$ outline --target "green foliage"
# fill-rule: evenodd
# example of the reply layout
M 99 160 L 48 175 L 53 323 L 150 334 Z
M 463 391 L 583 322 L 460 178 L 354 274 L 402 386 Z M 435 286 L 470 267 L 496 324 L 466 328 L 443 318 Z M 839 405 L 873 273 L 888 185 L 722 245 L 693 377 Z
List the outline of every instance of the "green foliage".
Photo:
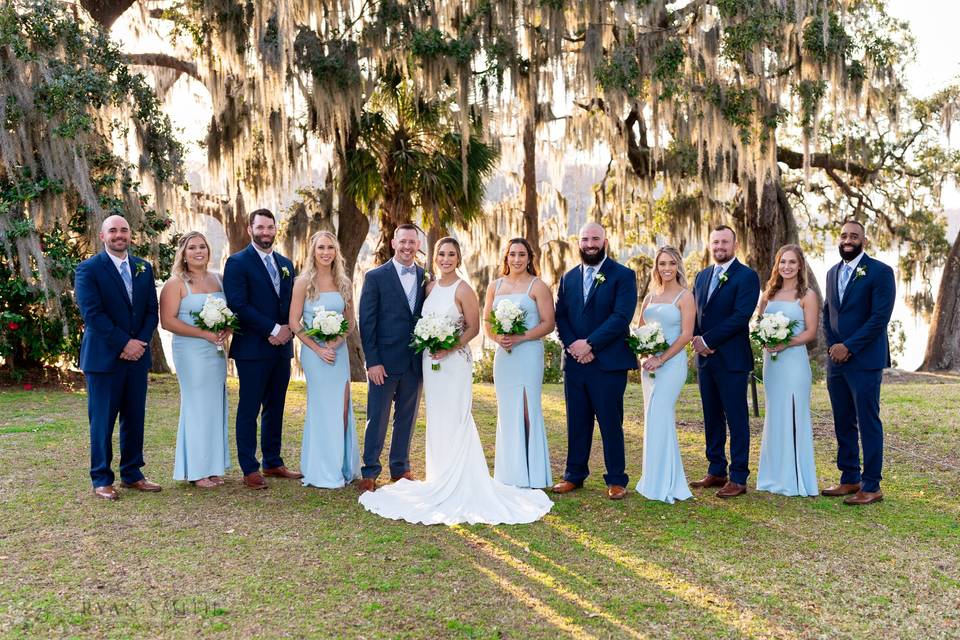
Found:
M 901 320 L 892 320 L 887 327 L 887 334 L 889 346 L 891 362 L 891 367 L 899 367 L 899 358 L 905 354 L 906 334 Z
M 478 49 L 478 42 L 470 37 L 455 38 L 448 36 L 438 29 L 413 30 L 410 42 L 410 53 L 415 57 L 427 60 L 452 59 L 462 65 L 468 65 Z
M 821 64 L 826 63 L 830 60 L 838 57 L 843 58 L 848 52 L 851 45 L 849 37 L 841 24 L 838 15 L 830 12 L 826 34 L 825 35 L 823 18 L 819 16 L 810 21 L 804 29 L 803 38 L 803 46 L 805 51 Z
M 595 79 L 603 90 L 611 92 L 620 91 L 630 98 L 640 97 L 644 92 L 644 79 L 641 73 L 641 68 L 637 58 L 636 49 L 630 46 L 625 46 L 614 49 L 611 54 L 600 61 L 595 70 Z
M 294 42 L 294 58 L 296 66 L 310 71 L 315 82 L 322 85 L 330 86 L 340 91 L 359 85 L 362 81 L 358 60 L 357 43 L 351 40 L 339 39 L 323 40 L 311 29 L 301 28 Z
M 661 83 L 662 89 L 659 95 L 660 99 L 668 99 L 678 94 L 681 90 L 682 73 L 685 54 L 682 42 L 678 39 L 671 39 L 661 46 L 655 57 L 654 64 L 653 79 Z
M 720 110 L 723 117 L 732 125 L 738 128 L 742 144 L 748 144 L 752 137 L 751 129 L 753 116 L 755 111 L 755 103 L 758 97 L 757 90 L 752 88 L 741 88 L 733 86 L 721 87 L 720 83 L 713 83 L 707 87 L 707 99 Z
M 756 0 L 722 0 L 717 4 L 721 14 L 729 23 L 723 28 L 722 55 L 733 63 L 742 63 L 756 47 L 778 48 L 782 41 L 782 26 L 788 15 L 782 10 L 771 3 Z
M 823 80 L 802 80 L 794 86 L 793 91 L 800 101 L 800 124 L 804 131 L 809 135 L 813 130 L 813 126 L 821 101 L 825 94 L 827 89 L 827 83 Z

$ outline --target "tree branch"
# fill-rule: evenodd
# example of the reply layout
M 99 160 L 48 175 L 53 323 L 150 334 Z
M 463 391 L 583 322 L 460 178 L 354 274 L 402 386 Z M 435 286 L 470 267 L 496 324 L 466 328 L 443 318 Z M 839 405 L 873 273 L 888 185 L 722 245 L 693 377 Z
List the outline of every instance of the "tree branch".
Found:
M 134 65 L 159 67 L 172 69 L 181 73 L 185 73 L 202 83 L 203 81 L 200 77 L 195 63 L 183 60 L 167 54 L 159 53 L 141 53 L 137 54 L 127 54 L 126 58 L 128 63 Z
M 865 180 L 874 176 L 879 170 L 859 163 L 849 161 L 844 158 L 837 158 L 830 154 L 824 153 L 814 153 L 809 155 L 809 165 L 814 168 L 839 171 L 852 175 Z M 784 147 L 777 147 L 777 160 L 792 169 L 800 169 L 804 168 L 803 159 L 803 154 Z

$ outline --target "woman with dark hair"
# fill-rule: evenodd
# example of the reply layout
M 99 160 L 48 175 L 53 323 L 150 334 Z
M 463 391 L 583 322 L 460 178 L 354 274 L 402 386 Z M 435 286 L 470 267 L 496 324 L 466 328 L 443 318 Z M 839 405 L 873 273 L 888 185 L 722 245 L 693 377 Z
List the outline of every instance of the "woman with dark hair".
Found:
M 199 487 L 208 488 L 223 484 L 222 476 L 230 465 L 227 434 L 226 356 L 222 348 L 230 330 L 215 333 L 199 328 L 191 313 L 202 311 L 208 297 L 224 298 L 221 279 L 218 274 L 209 271 L 210 250 L 208 242 L 202 233 L 193 231 L 182 236 L 178 243 L 171 276 L 162 288 L 159 301 L 161 327 L 173 333 L 172 346 L 173 361 L 181 392 L 180 416 L 175 454 L 174 480 L 187 480 Z
M 788 496 L 817 496 L 818 492 L 810 408 L 810 399 L 812 378 L 806 344 L 815 339 L 819 320 L 820 307 L 816 293 L 807 286 L 807 263 L 800 247 L 789 243 L 778 250 L 771 275 L 759 304 L 759 314 L 779 312 L 798 323 L 788 344 L 765 348 L 763 375 L 765 394 L 765 417 L 757 479 L 757 489 Z
M 552 476 L 541 402 L 544 361 L 543 337 L 552 332 L 555 325 L 552 293 L 543 281 L 538 278 L 531 247 L 525 238 L 514 238 L 508 242 L 503 260 L 502 275 L 487 289 L 483 314 L 487 336 L 498 345 L 494 360 L 494 378 L 498 409 L 494 478 L 506 484 L 521 487 L 542 488 L 552 486 Z M 525 313 L 524 325 L 526 329 L 522 334 L 506 335 L 494 333 L 491 318 L 502 303 L 514 305 Z

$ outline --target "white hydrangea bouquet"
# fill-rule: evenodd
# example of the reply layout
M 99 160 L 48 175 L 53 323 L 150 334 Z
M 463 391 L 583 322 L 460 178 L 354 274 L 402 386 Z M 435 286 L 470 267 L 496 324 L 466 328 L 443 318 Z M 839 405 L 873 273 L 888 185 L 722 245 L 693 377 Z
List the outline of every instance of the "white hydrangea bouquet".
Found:
M 327 310 L 322 306 L 317 309 L 310 326 L 305 332 L 309 336 L 315 340 L 321 342 L 330 342 L 347 333 L 349 329 L 349 323 L 342 314 L 335 311 Z
M 239 327 L 238 321 L 234 313 L 228 307 L 223 297 L 208 295 L 201 310 L 190 312 L 198 328 L 216 333 L 228 329 L 236 331 Z M 223 352 L 223 346 L 218 344 L 216 349 Z
M 445 314 L 437 313 L 428 313 L 419 319 L 415 326 L 411 343 L 411 346 L 417 354 L 427 350 L 432 354 L 455 347 L 462 332 L 462 325 Z M 440 362 L 433 362 L 431 368 L 435 371 L 440 371 Z
M 648 356 L 662 353 L 668 349 L 670 345 L 666 341 L 662 326 L 657 322 L 650 322 L 632 329 L 626 340 L 628 347 L 638 356 Z M 650 378 L 655 378 L 655 373 L 650 373 Z
M 492 311 L 488 320 L 490 324 L 492 332 L 496 335 L 519 335 L 523 334 L 527 331 L 526 320 L 527 312 L 521 308 L 515 303 L 509 299 L 503 298 L 495 307 Z
M 798 325 L 797 320 L 791 320 L 781 312 L 763 314 L 757 318 L 750 334 L 752 339 L 764 348 L 788 344 Z M 778 352 L 774 352 L 770 354 L 773 360 L 777 359 Z

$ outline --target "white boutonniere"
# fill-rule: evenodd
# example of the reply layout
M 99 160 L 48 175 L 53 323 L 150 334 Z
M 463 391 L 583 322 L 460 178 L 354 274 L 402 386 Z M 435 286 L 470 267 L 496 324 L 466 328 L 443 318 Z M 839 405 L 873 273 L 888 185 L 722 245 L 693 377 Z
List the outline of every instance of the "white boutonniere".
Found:
M 602 273 L 597 273 L 594 280 L 596 288 L 597 287 L 598 287 L 605 282 L 606 279 L 604 274 Z
M 427 271 L 425 271 L 421 286 L 425 286 L 431 282 L 433 278 L 431 273 Z
M 136 261 L 134 268 L 134 277 L 139 276 L 146 271 L 146 264 L 142 261 Z
M 868 270 L 863 266 L 858 266 L 855 271 L 853 279 L 854 281 L 866 275 Z
M 726 271 L 725 271 L 719 276 L 718 281 L 717 289 L 721 287 L 728 281 L 729 277 Z
M 291 274 L 289 270 L 286 266 L 282 266 L 284 267 L 281 267 L 281 273 L 283 278 L 289 278 Z

